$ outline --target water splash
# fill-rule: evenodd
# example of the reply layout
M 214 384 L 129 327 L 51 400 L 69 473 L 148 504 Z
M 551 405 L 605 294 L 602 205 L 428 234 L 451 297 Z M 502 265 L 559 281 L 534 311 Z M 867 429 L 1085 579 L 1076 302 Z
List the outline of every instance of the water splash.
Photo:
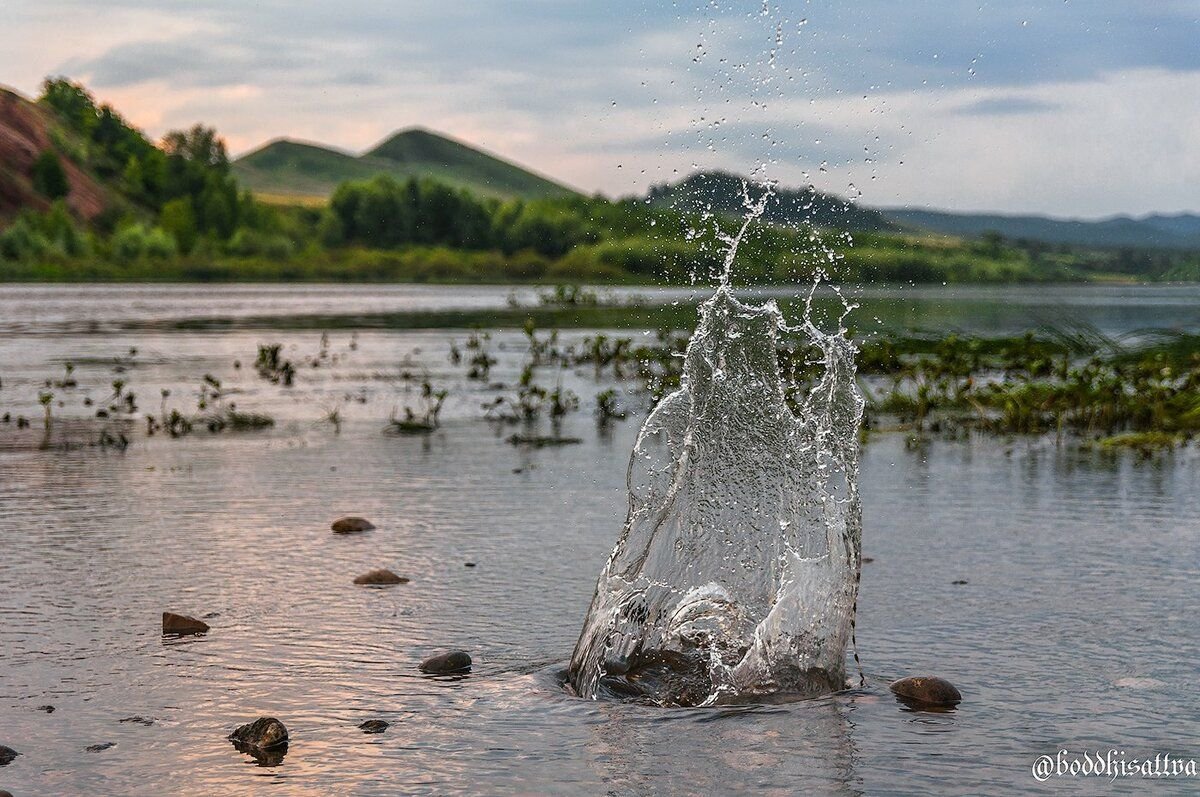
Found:
M 603 570 L 568 672 L 572 685 L 581 697 L 630 696 L 665 705 L 704 705 L 782 692 L 808 695 L 843 688 L 846 644 L 851 637 L 860 561 L 861 515 L 857 490 L 858 432 L 864 404 L 855 384 L 854 348 L 844 332 L 822 333 L 807 312 L 799 328 L 789 329 L 774 301 L 755 308 L 734 298 L 728 278 L 739 240 L 756 218 L 751 210 L 737 235 L 727 238 L 726 278 L 700 309 L 700 321 L 687 349 L 681 387 L 661 401 L 641 428 L 628 469 L 629 511 L 621 537 Z M 820 376 L 792 410 L 776 352 L 782 332 L 800 333 L 819 355 Z

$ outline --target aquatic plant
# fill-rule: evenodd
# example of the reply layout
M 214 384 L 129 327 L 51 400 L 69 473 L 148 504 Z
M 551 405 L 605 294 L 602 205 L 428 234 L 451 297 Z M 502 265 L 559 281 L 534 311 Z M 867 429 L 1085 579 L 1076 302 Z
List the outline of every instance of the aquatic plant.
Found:
M 546 339 L 539 339 L 537 335 L 537 326 L 534 318 L 527 318 L 523 326 L 523 331 L 526 336 L 528 345 L 528 354 L 531 364 L 535 366 L 543 365 L 560 361 L 563 356 L 558 347 L 558 341 L 559 333 L 557 329 L 550 330 Z
M 122 452 L 126 450 L 130 444 L 129 438 L 122 432 L 118 432 L 114 435 L 109 428 L 105 427 L 100 430 L 96 445 L 103 449 L 114 448 Z
M 860 370 L 888 377 L 889 384 L 874 403 L 876 411 L 922 428 L 930 417 L 941 428 L 969 427 L 997 433 L 1016 434 L 1072 433 L 1084 437 L 1132 432 L 1192 433 L 1200 429 L 1200 339 L 1146 336 L 1147 340 L 1129 345 L 1077 332 L 1067 335 L 1047 331 L 1006 338 L 984 339 L 949 335 L 941 338 L 878 341 L 864 346 Z
M 274 384 L 281 384 L 288 387 L 293 385 L 295 374 L 295 368 L 291 362 L 283 359 L 281 354 L 282 344 L 259 344 L 255 364 L 255 368 L 260 376 Z
M 484 381 L 488 379 L 491 367 L 499 361 L 490 354 L 489 344 L 490 340 L 490 334 L 485 332 L 473 331 L 467 340 L 465 346 L 469 356 L 467 361 L 469 368 L 467 375 L 468 379 Z
M 557 284 L 549 291 L 539 292 L 538 297 L 540 303 L 545 306 L 596 306 L 601 302 L 596 292 L 578 284 Z
M 335 405 L 330 407 L 326 408 L 322 417 L 323 421 L 333 426 L 336 434 L 340 434 L 343 418 L 340 406 Z
M 384 431 L 393 434 L 429 434 L 439 427 L 439 416 L 448 393 L 447 389 L 435 389 L 430 381 L 426 380 L 422 384 L 420 396 L 420 406 L 415 409 L 408 406 L 403 407 L 403 417 L 397 418 L 394 410 Z
M 38 400 L 44 409 L 44 434 L 40 448 L 48 448 L 52 429 L 52 404 L 54 397 L 52 393 L 48 391 L 40 391 L 38 395 Z
M 270 416 L 262 413 L 238 411 L 235 406 L 231 405 L 220 412 L 209 414 L 202 419 L 208 431 L 215 433 L 227 430 L 234 431 L 247 431 L 264 429 L 274 426 L 275 420 Z
M 64 364 L 64 374 L 62 378 L 54 383 L 54 387 L 61 389 L 68 389 L 76 387 L 78 384 L 73 375 L 75 367 L 72 363 L 68 362 Z
M 627 412 L 619 403 L 616 390 L 610 388 L 600 392 L 595 397 L 596 406 L 595 413 L 597 421 L 601 426 L 607 424 L 614 420 L 624 420 L 627 416 Z

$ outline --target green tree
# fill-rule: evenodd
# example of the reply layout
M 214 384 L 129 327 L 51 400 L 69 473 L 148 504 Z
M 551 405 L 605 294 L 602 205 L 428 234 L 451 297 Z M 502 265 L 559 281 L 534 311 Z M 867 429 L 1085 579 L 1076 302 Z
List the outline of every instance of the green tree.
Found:
M 184 253 L 190 253 L 195 246 L 198 236 L 197 223 L 190 198 L 176 198 L 165 203 L 160 213 L 159 226 L 174 237 L 180 251 Z
M 56 153 L 49 149 L 42 152 L 34 162 L 32 169 L 32 182 L 36 191 L 46 198 L 53 200 L 59 199 L 67 196 L 70 190 L 70 185 L 59 158 Z

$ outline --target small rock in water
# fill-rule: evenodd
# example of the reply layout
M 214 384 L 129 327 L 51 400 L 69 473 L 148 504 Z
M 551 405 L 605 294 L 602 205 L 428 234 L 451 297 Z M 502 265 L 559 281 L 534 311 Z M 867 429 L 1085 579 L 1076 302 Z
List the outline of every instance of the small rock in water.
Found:
M 117 744 L 114 742 L 105 742 L 87 746 L 85 749 L 88 752 L 99 752 L 113 747 Z
M 163 611 L 162 618 L 162 634 L 167 635 L 177 635 L 200 634 L 208 632 L 209 626 L 202 621 L 189 616 L 181 615 Z
M 353 584 L 360 585 L 378 586 L 408 583 L 409 579 L 398 575 L 387 569 L 376 569 L 370 571 L 355 578 Z
M 952 582 L 953 585 L 967 585 L 969 582 L 963 579 L 959 579 Z
M 364 518 L 352 516 L 340 518 L 334 521 L 331 526 L 334 533 L 345 534 L 369 531 L 375 528 L 373 524 Z
M 472 660 L 469 654 L 464 651 L 456 650 L 428 658 L 421 663 L 419 668 L 423 672 L 429 674 L 451 674 L 469 672 L 472 664 Z
M 889 688 L 901 700 L 914 707 L 949 707 L 961 702 L 962 696 L 958 689 L 944 679 L 937 677 L 906 677 L 893 682 Z
M 464 562 L 464 566 L 469 568 L 473 568 L 477 566 L 475 562 Z
M 0 797 L 13 797 L 12 793 L 6 790 L 0 789 Z
M 1 745 L 0 746 L 0 766 L 6 765 L 15 759 L 19 754 L 18 752 L 11 748 Z
M 253 722 L 240 726 L 227 737 L 237 745 L 260 750 L 268 750 L 281 747 L 287 744 L 289 740 L 288 733 L 284 725 L 278 720 L 272 717 L 261 717 Z
M 863 557 L 862 560 L 861 560 L 863 564 L 867 564 L 871 563 L 875 561 L 873 557 Z
M 135 715 L 120 719 L 119 723 L 133 723 L 149 727 L 155 724 L 155 719 L 150 717 L 146 717 L 139 715 Z
M 365 721 L 358 726 L 365 734 L 376 734 L 383 733 L 389 726 L 389 722 L 382 720 L 375 719 Z
M 53 705 L 47 704 L 45 705 L 37 706 L 36 710 L 45 712 L 46 713 L 53 713 L 56 709 Z

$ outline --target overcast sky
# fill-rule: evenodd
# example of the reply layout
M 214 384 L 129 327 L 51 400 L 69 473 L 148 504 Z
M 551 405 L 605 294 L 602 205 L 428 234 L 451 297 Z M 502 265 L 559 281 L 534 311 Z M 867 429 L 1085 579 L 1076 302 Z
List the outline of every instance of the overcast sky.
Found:
M 720 166 L 844 194 L 860 194 L 864 203 L 1091 217 L 1200 208 L 1200 0 L 1057 0 L 988 2 L 867 0 L 759 1 L 505 0 L 501 2 L 222 0 L 4 0 L 0 81 L 33 95 L 44 75 L 62 74 L 82 81 L 152 135 L 200 121 L 217 127 L 237 154 L 277 137 L 292 137 L 361 152 L 396 129 L 419 124 L 471 142 L 587 191 L 626 195 L 701 167 Z

